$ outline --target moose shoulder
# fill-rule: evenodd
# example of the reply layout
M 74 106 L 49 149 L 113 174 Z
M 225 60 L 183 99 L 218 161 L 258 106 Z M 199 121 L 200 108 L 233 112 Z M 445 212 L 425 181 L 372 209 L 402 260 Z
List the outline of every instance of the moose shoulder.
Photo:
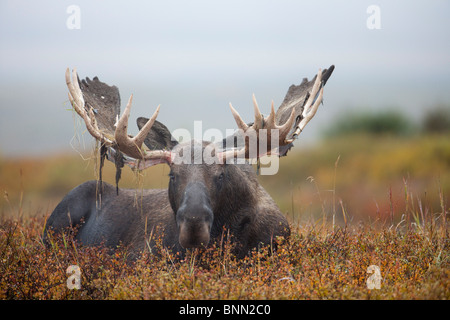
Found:
M 133 138 L 126 133 L 132 98 L 114 127 L 113 120 L 120 115 L 120 103 L 118 89 L 102 83 L 97 78 L 79 81 L 75 70 L 72 79 L 67 69 L 66 80 L 69 90 L 69 97 L 75 110 L 83 119 L 89 132 L 101 143 L 101 157 L 115 162 L 118 172 L 124 164 L 140 170 L 156 164 L 166 164 L 170 166 L 169 183 L 168 189 L 161 190 L 157 189 L 146 190 L 120 189 L 101 181 L 89 181 L 78 186 L 68 193 L 57 206 L 47 221 L 44 233 L 44 240 L 48 239 L 48 231 L 59 232 L 71 226 L 77 226 L 76 238 L 85 245 L 105 245 L 112 248 L 122 245 L 129 247 L 133 256 L 138 256 L 142 250 L 155 247 L 157 241 L 162 241 L 162 245 L 183 255 L 186 248 L 203 247 L 230 234 L 238 257 L 242 257 L 258 246 L 274 244 L 277 237 L 287 238 L 290 233 L 289 224 L 271 197 L 258 182 L 254 169 L 250 164 L 236 164 L 239 157 L 247 159 L 257 158 L 265 154 L 286 154 L 295 138 L 314 115 L 322 99 L 323 87 L 333 70 L 334 65 L 310 81 L 304 80 L 300 86 L 291 86 L 285 99 L 277 112 L 273 109 L 267 119 L 262 116 L 254 98 L 255 120 L 254 124 L 246 124 L 230 104 L 233 115 L 240 129 L 231 140 L 233 144 L 222 142 L 215 144 L 205 141 L 191 141 L 176 143 L 167 128 L 156 120 L 159 108 L 149 120 L 138 118 L 139 133 Z M 264 137 L 268 148 L 257 148 L 256 154 L 252 150 L 248 137 L 253 135 L 260 144 L 262 139 L 261 130 L 278 133 Z M 214 161 L 207 161 L 202 157 L 207 152 Z M 276 140 L 278 148 L 274 150 L 272 140 Z

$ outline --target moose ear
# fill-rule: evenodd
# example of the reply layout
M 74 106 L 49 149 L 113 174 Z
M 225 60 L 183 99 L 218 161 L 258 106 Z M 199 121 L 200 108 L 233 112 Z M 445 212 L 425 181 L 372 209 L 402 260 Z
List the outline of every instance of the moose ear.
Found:
M 167 127 L 159 121 L 155 120 L 152 126 L 150 131 L 144 141 L 144 144 L 151 150 L 170 150 L 178 144 L 178 142 L 171 134 Z M 139 130 L 147 123 L 149 119 L 142 117 L 137 118 L 137 123 Z

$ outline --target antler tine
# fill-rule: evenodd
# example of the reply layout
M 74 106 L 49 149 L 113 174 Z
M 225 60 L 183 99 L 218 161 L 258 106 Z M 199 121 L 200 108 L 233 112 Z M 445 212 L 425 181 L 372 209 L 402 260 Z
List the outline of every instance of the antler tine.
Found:
M 291 129 L 293 125 L 295 118 L 295 109 L 293 108 L 289 117 L 284 124 L 280 125 L 276 125 L 276 116 L 274 107 L 274 103 L 272 100 L 271 107 L 271 112 L 269 116 L 266 120 L 268 124 L 268 129 L 278 129 L 279 131 L 280 143 L 282 145 L 291 143 L 286 139 L 287 138 L 285 138 Z
M 76 112 L 77 112 L 82 118 L 85 113 L 84 108 L 84 100 L 81 91 L 77 91 L 74 86 L 71 79 L 70 74 L 70 70 L 68 67 L 66 70 L 65 77 L 67 86 L 69 90 L 69 99 Z M 75 72 L 75 76 L 74 81 L 77 81 L 78 79 L 76 75 L 76 70 Z
M 263 127 L 263 117 L 258 106 L 255 95 L 253 93 L 253 101 L 255 118 L 254 125 L 255 130 L 259 129 Z
M 304 107 L 302 114 L 302 119 L 299 125 L 298 124 L 298 129 L 294 133 L 294 135 L 298 135 L 302 131 L 306 125 L 313 117 L 317 111 L 319 106 L 322 101 L 323 95 L 323 87 L 321 87 L 322 75 L 322 71 L 323 70 L 319 69 L 318 73 L 309 97 L 307 102 Z M 312 105 L 316 96 L 319 91 L 319 95 L 314 104 Z
M 72 74 L 72 80 L 70 74 L 70 69 L 67 67 L 65 75 L 66 83 L 69 90 L 68 96 L 71 103 L 76 112 L 82 117 L 85 123 L 87 129 L 90 134 L 95 138 L 103 143 L 111 145 L 113 142 L 104 136 L 100 131 L 97 126 L 95 121 L 95 117 L 91 111 L 89 115 L 85 108 L 85 102 L 81 90 L 79 86 L 78 78 L 76 68 L 73 69 Z
M 160 105 L 158 105 L 153 115 L 141 129 L 137 135 L 133 138 L 136 142 L 137 145 L 142 145 L 146 137 L 150 131 L 159 113 L 160 107 Z
M 322 101 L 323 95 L 323 88 L 324 90 L 323 86 L 320 91 L 319 96 L 315 103 L 314 104 L 310 109 L 304 116 L 299 125 L 300 132 L 303 130 L 306 125 L 314 116 L 319 106 Z
M 323 85 L 321 88 L 322 82 L 322 71 L 323 70 L 319 69 L 318 73 L 309 97 L 304 107 L 302 114 L 302 119 L 296 129 L 293 133 L 291 138 L 285 141 L 290 143 L 294 141 L 297 136 L 301 133 L 306 125 L 314 116 L 319 106 L 322 101 L 323 95 Z M 318 92 L 319 92 L 319 95 L 313 106 L 312 104 Z M 320 88 L 320 93 L 319 91 Z
M 312 104 L 321 86 L 322 76 L 322 71 L 323 70 L 319 69 L 317 76 L 312 89 L 308 100 L 304 107 L 302 114 L 303 117 L 305 117 L 311 107 Z M 316 99 L 319 101 L 321 101 L 321 99 Z
M 158 115 L 160 109 L 159 105 L 156 110 L 150 119 L 141 129 L 138 134 L 134 137 L 129 137 L 127 132 L 128 122 L 129 117 L 132 104 L 133 95 L 131 95 L 128 102 L 126 107 L 122 115 L 118 120 L 115 132 L 115 139 L 117 144 L 122 152 L 133 158 L 138 159 L 143 159 L 145 154 L 143 150 L 141 149 L 144 141 Z
M 269 115 L 267 119 L 264 121 L 268 123 L 268 129 L 278 129 L 275 122 L 275 114 L 274 103 L 272 100 L 271 106 L 271 110 Z
M 293 126 L 296 116 L 295 112 L 295 108 L 292 108 L 291 114 L 287 121 L 282 125 L 280 127 L 279 125 L 280 135 L 286 137 Z M 286 139 L 285 137 L 284 143 L 287 144 L 291 143 L 292 142 L 291 139 Z
M 115 133 L 114 132 L 115 139 L 120 149 L 125 149 L 129 142 L 130 137 L 129 139 L 127 132 L 128 121 L 132 104 L 133 95 L 131 94 L 127 104 L 124 110 L 124 111 L 117 122 L 116 126 Z
M 239 128 L 243 130 L 245 132 L 249 127 L 243 120 L 239 114 L 236 110 L 232 105 L 233 104 L 229 103 L 230 108 L 234 118 Z

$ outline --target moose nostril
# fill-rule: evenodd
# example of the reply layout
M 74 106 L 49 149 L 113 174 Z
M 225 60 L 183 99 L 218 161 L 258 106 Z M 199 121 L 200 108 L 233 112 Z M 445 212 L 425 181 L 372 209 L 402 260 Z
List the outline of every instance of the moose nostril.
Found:
M 203 223 L 201 222 L 210 223 L 209 214 L 203 214 L 201 215 L 194 215 L 186 217 L 184 219 L 186 223 Z
M 182 222 L 179 226 L 179 242 L 181 246 L 185 248 L 204 247 L 208 245 L 210 238 L 210 224 L 204 222 L 200 222 L 195 219 L 194 223 L 187 221 Z

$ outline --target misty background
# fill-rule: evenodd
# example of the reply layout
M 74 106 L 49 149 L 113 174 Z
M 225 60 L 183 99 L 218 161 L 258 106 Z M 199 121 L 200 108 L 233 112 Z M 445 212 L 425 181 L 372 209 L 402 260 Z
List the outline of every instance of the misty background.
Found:
M 272 99 L 276 106 L 280 105 L 290 85 L 300 83 L 303 77 L 313 78 L 319 68 L 326 68 L 333 64 L 337 66 L 324 91 L 324 104 L 302 134 L 296 145 L 314 143 L 337 117 L 359 111 L 395 110 L 405 113 L 417 122 L 436 105 L 450 105 L 450 1 L 443 1 L 146 1 L 8 1 L 0 0 L 0 157 L 37 156 L 67 152 L 83 151 L 82 142 L 86 143 L 88 151 L 92 140 L 84 127 L 76 123 L 68 101 L 64 73 L 67 67 L 77 68 L 80 78 L 99 76 L 101 81 L 120 87 L 123 109 L 130 94 L 134 94 L 130 122 L 143 115 L 149 117 L 161 103 L 159 118 L 172 131 L 178 128 L 192 129 L 194 121 L 203 120 L 203 129 L 216 128 L 222 131 L 236 126 L 228 106 L 230 101 L 246 121 L 253 121 L 252 92 L 256 95 L 262 112 L 267 115 Z M 366 24 L 371 15 L 367 10 L 372 4 L 380 7 L 380 29 L 369 29 Z M 80 29 L 69 29 L 66 24 L 71 15 L 67 10 L 71 4 L 80 8 Z M 138 127 L 131 122 L 128 133 L 135 134 Z

